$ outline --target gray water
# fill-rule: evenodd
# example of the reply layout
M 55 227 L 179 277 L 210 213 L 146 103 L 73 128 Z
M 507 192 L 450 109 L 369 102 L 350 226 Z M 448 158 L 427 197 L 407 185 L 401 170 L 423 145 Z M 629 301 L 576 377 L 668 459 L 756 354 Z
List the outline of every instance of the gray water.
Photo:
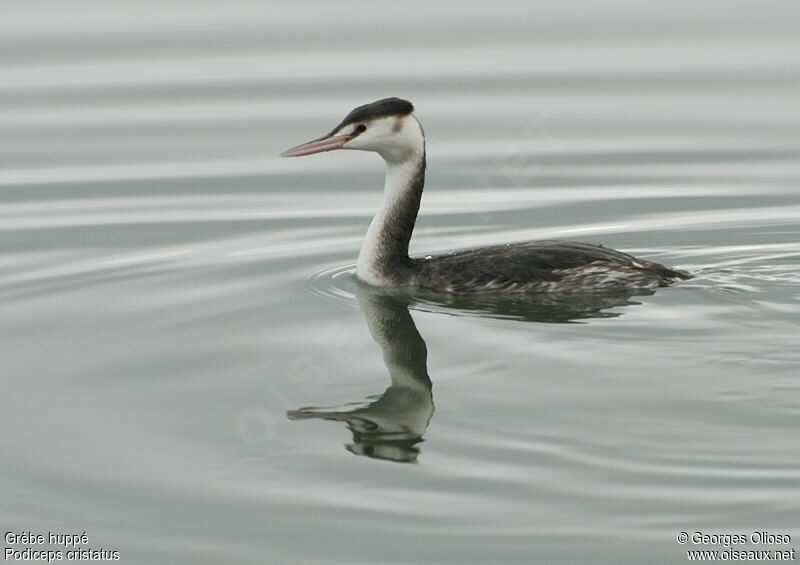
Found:
M 242 2 L 5 2 L 0 25 L 0 347 L 3 399 L 0 415 L 0 523 L 6 531 L 87 533 L 89 548 L 118 550 L 123 564 L 265 563 L 363 564 L 685 563 L 687 549 L 724 549 L 676 542 L 678 532 L 789 534 L 800 548 L 800 352 L 800 62 L 799 11 L 791 2 L 529 3 L 484 5 L 344 2 L 284 5 Z M 360 289 L 351 275 L 357 248 L 381 197 L 383 165 L 374 154 L 344 152 L 282 160 L 278 152 L 330 130 L 352 107 L 386 96 L 412 99 L 428 136 L 429 178 L 412 250 L 421 253 L 535 238 L 567 238 L 603 244 L 690 271 L 696 279 L 644 296 L 453 303 L 439 297 L 384 297 Z

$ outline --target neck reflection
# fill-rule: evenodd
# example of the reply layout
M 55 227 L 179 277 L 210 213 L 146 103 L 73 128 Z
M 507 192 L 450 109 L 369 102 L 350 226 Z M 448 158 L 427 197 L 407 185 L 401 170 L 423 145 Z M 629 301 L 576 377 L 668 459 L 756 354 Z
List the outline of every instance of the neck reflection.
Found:
M 433 413 L 432 383 L 427 372 L 427 348 L 409 312 L 409 301 L 403 297 L 382 296 L 367 289 L 360 289 L 358 299 L 372 337 L 382 350 L 384 361 L 389 373 L 391 384 L 376 400 L 361 407 L 343 410 L 334 408 L 303 408 L 286 413 L 291 420 L 321 419 L 345 422 L 353 435 L 352 443 L 346 445 L 347 449 L 357 455 L 397 462 L 416 462 L 419 451 L 417 444 L 422 441 Z

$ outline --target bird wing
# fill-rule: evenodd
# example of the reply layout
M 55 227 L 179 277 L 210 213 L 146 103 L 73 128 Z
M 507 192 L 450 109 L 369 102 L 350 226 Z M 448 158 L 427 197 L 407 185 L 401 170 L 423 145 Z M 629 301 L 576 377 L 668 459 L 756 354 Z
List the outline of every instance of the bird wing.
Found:
M 637 259 L 630 255 L 598 245 L 570 241 L 546 240 L 540 241 L 504 244 L 474 249 L 463 250 L 417 259 L 422 280 L 436 290 L 446 290 L 450 292 L 472 292 L 509 290 L 522 291 L 538 286 L 546 287 L 547 283 L 560 281 L 574 269 L 588 266 L 593 264 L 633 271 L 646 272 L 652 276 L 666 281 L 676 278 L 685 278 L 682 274 L 666 267 Z

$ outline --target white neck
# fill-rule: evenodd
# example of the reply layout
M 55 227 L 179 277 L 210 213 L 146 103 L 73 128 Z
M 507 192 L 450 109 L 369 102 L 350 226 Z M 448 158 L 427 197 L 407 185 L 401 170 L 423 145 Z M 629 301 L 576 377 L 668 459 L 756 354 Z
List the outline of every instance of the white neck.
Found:
M 402 274 L 397 271 L 408 265 L 408 245 L 414 225 L 419 207 L 424 180 L 425 154 L 423 141 L 420 151 L 416 151 L 402 161 L 386 161 L 387 165 L 383 199 L 381 206 L 367 230 L 358 258 L 356 272 L 358 278 L 367 283 L 376 286 L 389 286 L 401 284 Z

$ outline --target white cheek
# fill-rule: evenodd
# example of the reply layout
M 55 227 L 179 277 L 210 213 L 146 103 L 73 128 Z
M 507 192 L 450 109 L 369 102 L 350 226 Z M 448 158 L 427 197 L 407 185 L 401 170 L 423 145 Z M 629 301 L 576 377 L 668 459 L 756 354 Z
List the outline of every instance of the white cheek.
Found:
M 372 137 L 367 130 L 367 132 L 362 133 L 355 138 L 345 144 L 342 148 L 349 149 L 359 149 L 364 150 L 368 149 L 371 150 L 373 145 L 375 141 L 370 137 Z
M 390 139 L 386 135 L 382 135 L 375 129 L 371 128 L 360 134 L 355 138 L 344 145 L 344 148 L 353 149 L 375 151 L 380 151 Z
M 342 148 L 378 152 L 387 162 L 394 163 L 404 161 L 411 157 L 415 157 L 424 145 L 424 138 L 418 123 L 412 116 L 403 118 L 400 124 L 395 116 L 372 121 L 367 125 L 368 129 L 357 137 L 344 145 Z

